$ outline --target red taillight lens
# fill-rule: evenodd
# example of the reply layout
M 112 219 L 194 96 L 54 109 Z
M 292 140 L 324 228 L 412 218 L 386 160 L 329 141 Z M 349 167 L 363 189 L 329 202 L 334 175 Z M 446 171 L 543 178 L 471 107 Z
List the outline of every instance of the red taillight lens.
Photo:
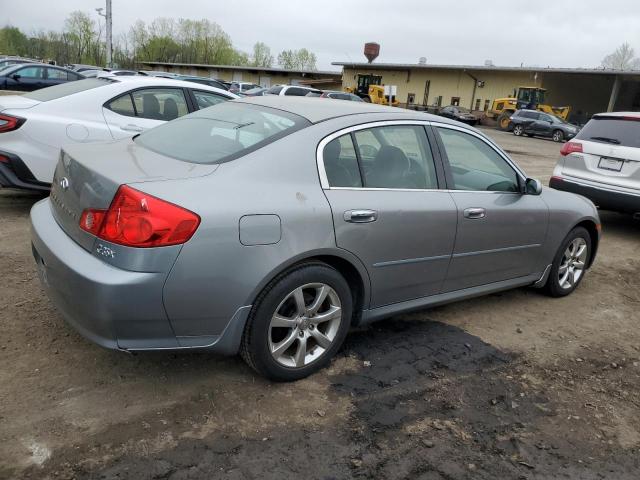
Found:
M 200 222 L 200 217 L 194 213 L 190 211 L 127 186 L 123 185 L 118 190 L 108 210 L 92 209 L 87 209 L 83 211 L 80 221 L 80 228 L 109 242 L 134 247 L 157 247 L 181 244 L 189 240 L 196 230 Z
M 573 142 L 566 142 L 562 147 L 560 151 L 561 155 L 565 156 L 571 153 L 582 153 L 583 151 L 583 147 L 581 143 Z
M 26 120 L 23 118 L 0 114 L 0 133 L 2 133 L 17 130 Z

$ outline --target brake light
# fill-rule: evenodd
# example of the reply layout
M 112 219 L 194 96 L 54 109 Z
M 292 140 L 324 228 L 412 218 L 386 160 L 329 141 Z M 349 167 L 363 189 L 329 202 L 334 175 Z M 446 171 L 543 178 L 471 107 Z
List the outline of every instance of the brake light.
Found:
M 9 158 L 1 154 L 0 155 L 0 163 L 10 163 L 10 162 Z
M 13 116 L 0 114 L 0 133 L 10 132 L 18 129 L 27 120 L 20 117 L 15 117 Z
M 560 151 L 561 156 L 565 156 L 572 153 L 582 153 L 583 151 L 583 147 L 581 143 L 573 142 L 566 142 L 562 147 Z
M 200 217 L 194 213 L 183 208 L 122 184 L 118 190 L 108 209 L 87 209 L 83 211 L 80 221 L 80 228 L 102 239 L 114 243 L 134 247 L 156 247 L 182 244 L 189 240 L 196 230 L 200 222 Z

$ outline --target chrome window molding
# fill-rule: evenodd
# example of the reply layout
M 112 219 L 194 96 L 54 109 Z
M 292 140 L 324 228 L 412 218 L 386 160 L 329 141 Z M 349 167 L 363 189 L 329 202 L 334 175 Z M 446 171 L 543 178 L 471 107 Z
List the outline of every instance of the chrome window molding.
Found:
M 502 158 L 506 161 L 508 165 L 516 171 L 522 182 L 526 181 L 526 174 L 494 143 L 481 134 L 469 129 L 455 125 L 435 121 L 409 120 L 389 120 L 385 121 L 376 121 L 357 125 L 341 129 L 325 137 L 320 141 L 316 150 L 316 157 L 317 165 L 321 187 L 325 190 L 372 191 L 392 191 L 415 192 L 457 192 L 499 194 L 510 194 L 521 195 L 521 192 L 486 191 L 447 189 L 415 189 L 393 188 L 355 187 L 333 187 L 329 185 L 323 158 L 323 151 L 326 145 L 333 140 L 343 135 L 362 130 L 379 127 L 403 125 L 409 125 L 441 127 L 459 131 L 473 136 L 484 142 L 487 146 L 493 150 Z

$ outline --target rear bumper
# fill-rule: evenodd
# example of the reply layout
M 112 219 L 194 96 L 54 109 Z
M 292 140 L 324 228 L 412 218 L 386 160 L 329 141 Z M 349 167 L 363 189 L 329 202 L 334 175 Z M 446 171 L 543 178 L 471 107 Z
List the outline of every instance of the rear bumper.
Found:
M 0 155 L 8 160 L 8 162 L 0 161 L 0 186 L 7 188 L 14 188 L 31 190 L 44 191 L 50 190 L 50 184 L 38 181 L 23 161 L 16 155 L 0 151 Z
M 162 294 L 168 272 L 139 272 L 124 270 L 113 266 L 94 256 L 75 242 L 59 226 L 52 213 L 49 199 L 44 199 L 34 205 L 31 211 L 31 233 L 33 253 L 42 285 L 50 299 L 70 325 L 86 338 L 106 348 L 127 350 L 192 349 L 205 349 L 224 354 L 237 354 L 244 328 L 251 306 L 239 307 L 220 335 L 176 337 L 165 311 Z
M 588 184 L 563 177 L 557 177 L 553 176 L 550 181 L 549 186 L 554 189 L 579 194 L 589 199 L 595 204 L 602 209 L 633 213 L 640 212 L 640 192 L 636 194 L 619 191 L 605 186 Z

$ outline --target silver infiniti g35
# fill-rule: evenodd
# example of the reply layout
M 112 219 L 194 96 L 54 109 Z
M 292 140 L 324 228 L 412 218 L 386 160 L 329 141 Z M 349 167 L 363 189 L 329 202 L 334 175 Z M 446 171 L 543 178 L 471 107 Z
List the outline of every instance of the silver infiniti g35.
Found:
M 326 365 L 341 345 L 350 327 L 409 311 L 516 287 L 536 286 L 557 297 L 573 292 L 594 260 L 601 226 L 595 206 L 583 197 L 542 187 L 538 181 L 529 178 L 497 145 L 474 128 L 439 117 L 401 109 L 323 99 L 267 96 L 226 102 L 167 123 L 128 140 L 99 145 L 71 146 L 60 155 L 50 197 L 36 204 L 31 211 L 33 251 L 45 290 L 70 324 L 89 339 L 105 347 L 126 350 L 181 349 L 203 348 L 227 354 L 239 353 L 258 372 L 277 381 L 299 379 Z

